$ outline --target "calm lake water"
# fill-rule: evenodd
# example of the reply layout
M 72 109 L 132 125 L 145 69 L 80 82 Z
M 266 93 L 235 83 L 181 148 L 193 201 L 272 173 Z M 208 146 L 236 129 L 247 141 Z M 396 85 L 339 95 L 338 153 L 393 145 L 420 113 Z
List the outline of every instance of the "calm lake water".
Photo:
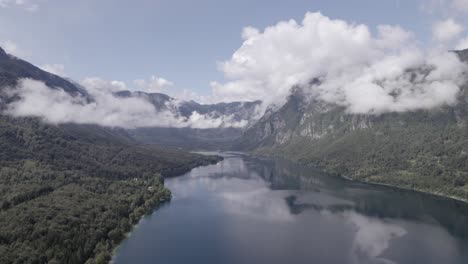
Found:
M 302 167 L 283 161 L 262 160 L 238 154 L 224 154 L 225 160 L 215 165 L 197 168 L 181 177 L 166 179 L 166 185 L 172 190 L 173 200 L 142 220 L 130 236 L 119 249 L 114 259 L 115 263 L 221 264 L 248 263 L 335 263 L 339 264 L 350 263 L 432 263 L 437 264 L 468 263 L 468 206 L 459 202 L 424 194 L 385 187 L 367 185 L 329 176 L 315 169 Z

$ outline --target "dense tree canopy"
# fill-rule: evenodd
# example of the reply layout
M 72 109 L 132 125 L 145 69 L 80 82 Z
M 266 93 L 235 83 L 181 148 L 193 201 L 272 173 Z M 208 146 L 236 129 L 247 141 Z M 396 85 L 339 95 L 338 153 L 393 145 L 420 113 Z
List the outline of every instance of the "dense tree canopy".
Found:
M 0 115 L 0 263 L 105 263 L 109 261 L 113 250 L 135 223 L 144 215 L 149 213 L 161 203 L 170 199 L 171 195 L 169 190 L 163 187 L 163 176 L 167 177 L 183 173 L 196 166 L 216 162 L 219 158 L 137 145 L 123 141 L 117 131 L 88 127 L 53 126 L 45 124 L 34 118 L 12 118 Z

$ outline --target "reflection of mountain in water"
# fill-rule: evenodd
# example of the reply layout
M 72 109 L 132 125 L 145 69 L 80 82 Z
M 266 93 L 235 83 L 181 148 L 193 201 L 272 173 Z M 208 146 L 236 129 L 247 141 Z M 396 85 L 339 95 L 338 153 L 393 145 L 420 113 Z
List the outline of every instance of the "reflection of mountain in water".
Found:
M 251 263 L 281 264 L 286 263 L 339 263 L 362 264 L 397 263 L 401 264 L 424 263 L 430 264 L 451 263 L 467 263 L 467 239 L 459 238 L 467 234 L 463 226 L 467 209 L 457 210 L 459 203 L 413 192 L 403 191 L 381 186 L 371 186 L 330 176 L 316 169 L 298 166 L 284 161 L 274 161 L 223 153 L 224 161 L 214 165 L 196 168 L 184 176 L 167 179 L 166 184 L 172 190 L 173 198 L 170 204 L 142 223 L 122 247 L 120 256 L 115 263 L 152 263 L 156 261 L 167 263 L 224 263 L 228 264 Z M 190 258 L 179 258 L 181 252 L 189 252 Z
M 294 195 L 285 198 L 292 214 L 298 214 L 306 210 L 327 211 L 333 213 L 340 213 L 352 211 L 368 216 L 384 219 L 389 218 L 422 222 L 430 224 L 441 224 L 451 235 L 463 238 L 468 238 L 468 206 L 461 202 L 431 195 L 407 190 L 403 190 L 385 186 L 368 185 L 356 182 L 352 182 L 341 178 L 328 175 L 317 169 L 298 165 L 284 160 L 275 161 L 255 159 L 255 162 L 245 162 L 250 170 L 254 170 L 263 178 L 270 183 L 271 188 L 278 190 L 285 189 L 306 190 L 319 192 L 343 199 L 345 203 L 329 204 L 321 204 L 316 201 Z

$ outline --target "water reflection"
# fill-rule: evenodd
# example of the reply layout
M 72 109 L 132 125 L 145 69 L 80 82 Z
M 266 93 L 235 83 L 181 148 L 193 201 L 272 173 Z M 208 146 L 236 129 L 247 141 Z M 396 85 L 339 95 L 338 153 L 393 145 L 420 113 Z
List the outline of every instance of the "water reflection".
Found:
M 383 218 L 394 218 L 442 225 L 445 229 L 453 235 L 464 239 L 468 239 L 468 206 L 464 203 L 453 200 L 422 193 L 396 189 L 394 188 L 376 185 L 372 186 L 356 182 L 352 182 L 339 178 L 329 176 L 317 169 L 300 166 L 284 160 L 274 161 L 265 160 L 267 164 L 257 163 L 249 169 L 260 171 L 268 170 L 269 174 L 259 174 L 266 175 L 264 179 L 270 181 L 272 189 L 290 189 L 316 191 L 329 194 L 336 198 L 341 198 L 348 203 L 340 205 L 334 210 L 341 210 L 350 209 L 348 205 L 353 204 L 352 209 L 362 214 L 369 216 Z M 269 168 L 261 168 L 265 165 Z
M 205 196 L 208 195 L 212 201 L 218 203 L 225 213 L 240 215 L 254 219 L 263 219 L 267 218 L 270 221 L 289 221 L 293 220 L 288 207 L 282 196 L 272 192 L 270 188 L 270 183 L 266 182 L 257 172 L 249 169 L 241 158 L 235 158 L 231 156 L 226 156 L 230 162 L 223 162 L 213 165 L 194 169 L 187 177 L 174 178 L 167 182 L 167 186 L 173 191 L 173 202 L 183 199 L 192 199 L 194 193 Z
M 467 263 L 468 245 L 467 240 L 468 210 L 466 205 L 458 202 L 413 192 L 396 190 L 391 188 L 365 185 L 329 176 L 316 169 L 298 166 L 285 161 L 264 160 L 236 154 L 224 154 L 225 160 L 215 165 L 197 168 L 182 177 L 168 179 L 166 183 L 173 193 L 173 201 L 143 221 L 138 228 L 122 246 L 114 260 L 118 263 L 288 263 Z
M 407 233 L 405 229 L 397 225 L 376 220 L 372 218 L 367 218 L 355 213 L 349 213 L 348 219 L 356 228 L 356 232 L 351 249 L 351 259 L 353 263 L 396 263 L 388 259 L 381 257 L 381 255 L 390 245 L 390 241 L 395 238 L 403 236 Z
M 308 209 L 317 211 L 326 214 L 336 214 L 345 219 L 355 227 L 355 235 L 350 252 L 350 262 L 358 264 L 361 263 L 396 263 L 392 261 L 379 256 L 389 247 L 391 239 L 400 237 L 406 234 L 406 230 L 402 227 L 380 219 L 366 217 L 355 212 L 351 204 L 332 204 L 327 206 L 311 203 L 298 203 L 295 194 L 284 198 L 289 206 L 291 214 L 299 214 Z

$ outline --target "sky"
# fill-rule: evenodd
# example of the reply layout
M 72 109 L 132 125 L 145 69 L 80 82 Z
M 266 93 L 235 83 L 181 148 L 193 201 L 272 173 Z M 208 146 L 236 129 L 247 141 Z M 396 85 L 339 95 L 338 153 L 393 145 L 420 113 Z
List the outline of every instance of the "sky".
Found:
M 254 116 L 260 118 L 266 109 L 277 109 L 286 102 L 294 87 L 299 87 L 307 101 L 342 107 L 350 114 L 375 114 L 421 110 L 456 104 L 459 100 L 468 69 L 451 50 L 468 48 L 468 0 L 376 0 L 318 1 L 311 0 L 271 1 L 219 1 L 209 0 L 187 1 L 178 0 L 136 1 L 96 0 L 69 1 L 47 0 L 0 0 L 0 45 L 9 53 L 25 59 L 46 70 L 80 83 L 94 99 L 92 103 L 83 98 L 77 98 L 58 89 L 48 89 L 44 83 L 30 80 L 22 80 L 8 92 L 22 98 L 8 105 L 6 112 L 14 116 L 38 116 L 51 123 L 73 122 L 130 128 L 149 126 L 190 127 L 204 128 L 224 126 L 240 127 L 249 123 L 245 120 L 237 121 L 231 116 L 202 115 L 196 112 L 184 119 L 171 110 L 159 112 L 144 98 L 122 98 L 114 96 L 116 91 L 129 90 L 166 93 L 176 98 L 175 107 L 185 100 L 195 100 L 202 103 L 262 100 Z
M 192 94 L 208 96 L 212 93 L 213 82 L 221 83 L 226 82 L 225 74 L 219 65 L 228 60 L 244 41 L 241 36 L 244 27 L 250 26 L 261 29 L 292 18 L 300 23 L 307 12 L 319 12 L 332 19 L 340 19 L 352 24 L 366 24 L 372 32 L 381 24 L 399 25 L 417 36 L 418 41 L 428 45 L 433 41 L 433 28 L 436 21 L 451 18 L 457 23 L 464 25 L 466 21 L 462 12 L 458 12 L 454 2 L 463 2 L 464 0 L 386 0 L 381 1 L 369 0 L 326 1 L 310 0 L 272 1 L 261 0 L 257 1 L 245 0 L 231 1 L 209 0 L 143 0 L 135 1 L 101 0 L 60 1 L 56 0 L 0 0 L 0 44 L 12 53 L 46 69 L 79 81 L 92 77 L 110 81 L 121 81 L 128 89 L 142 90 L 149 86 L 174 96 L 184 97 Z

